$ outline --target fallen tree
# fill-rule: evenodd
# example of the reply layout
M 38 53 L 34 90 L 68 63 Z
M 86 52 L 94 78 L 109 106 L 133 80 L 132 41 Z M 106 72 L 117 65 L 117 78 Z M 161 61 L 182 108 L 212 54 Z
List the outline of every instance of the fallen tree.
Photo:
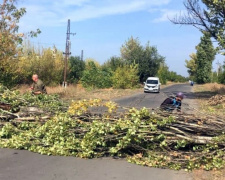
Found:
M 53 104 L 54 110 L 49 112 L 47 108 L 50 96 L 43 96 L 41 102 L 34 100 L 39 96 L 34 96 L 32 101 L 43 106 L 36 106 L 36 111 L 29 112 L 30 108 L 27 106 L 25 112 L 22 108 L 19 113 L 8 112 L 7 110 L 2 111 L 2 116 L 8 115 L 8 118 L 2 118 L 0 134 L 0 147 L 14 148 L 19 149 L 26 149 L 33 152 L 50 155 L 58 155 L 73 156 L 85 158 L 89 158 L 109 156 L 125 158 L 130 162 L 153 167 L 168 167 L 174 169 L 186 169 L 191 170 L 197 168 L 201 168 L 209 170 L 215 168 L 222 168 L 225 164 L 225 125 L 225 121 L 217 117 L 201 117 L 190 114 L 180 114 L 155 111 L 144 108 L 140 109 L 130 108 L 126 112 L 119 115 L 116 113 L 117 105 L 112 102 L 103 102 L 100 100 L 85 100 L 72 102 L 67 112 Z M 106 106 L 108 111 L 104 114 L 93 114 L 89 112 L 89 108 L 95 106 Z M 26 100 L 23 95 L 24 104 L 27 104 Z

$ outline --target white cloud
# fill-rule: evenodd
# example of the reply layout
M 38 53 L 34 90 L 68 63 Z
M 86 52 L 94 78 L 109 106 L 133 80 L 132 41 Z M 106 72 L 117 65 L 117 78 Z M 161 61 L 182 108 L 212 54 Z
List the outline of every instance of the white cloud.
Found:
M 172 19 L 175 18 L 175 17 L 180 15 L 181 14 L 185 13 L 185 11 L 183 11 L 179 10 L 181 11 L 175 10 L 164 9 L 159 11 L 161 11 L 161 17 L 154 19 L 153 22 L 156 23 L 165 22 L 170 20 L 168 19 Z M 155 11 L 154 9 L 153 11 Z M 150 12 L 152 12 L 151 10 Z
M 25 0 L 27 1 L 22 1 L 23 3 L 19 5 L 27 8 L 27 13 L 22 20 L 21 25 L 26 24 L 26 23 L 33 27 L 37 26 L 38 27 L 44 27 L 65 25 L 66 20 L 70 18 L 72 22 L 78 21 L 82 21 L 95 18 L 98 18 L 111 15 L 123 14 L 135 12 L 140 11 L 147 11 L 151 8 L 158 7 L 168 4 L 171 0 L 56 0 L 52 1 L 48 0 L 41 0 L 37 1 L 31 0 Z
M 128 4 L 123 3 L 117 4 L 113 4 L 110 6 L 103 6 L 100 8 L 101 7 L 91 6 L 86 6 L 82 8 L 68 14 L 65 18 L 66 19 L 61 19 L 64 21 L 69 18 L 73 21 L 82 21 L 88 19 L 97 18 L 110 15 L 124 14 L 133 12 L 138 11 L 144 10 L 145 8 L 146 2 L 140 1 L 134 1 Z
M 44 26 L 59 26 L 61 25 L 59 21 L 58 23 L 58 15 L 56 12 L 52 11 L 48 11 L 46 7 L 44 6 L 39 6 L 28 5 L 26 8 L 27 12 L 25 16 L 21 18 L 20 26 L 22 30 L 27 31 L 33 30 Z
M 60 6 L 62 9 L 62 7 L 75 6 L 79 6 L 77 7 L 82 6 L 90 2 L 92 0 L 55 0 L 54 2 L 53 0 L 53 5 L 56 6 Z
M 86 3 L 91 1 L 89 0 L 72 0 L 74 1 L 68 0 L 60 0 L 59 2 L 65 5 L 69 5 L 70 7 L 70 5 L 81 6 Z

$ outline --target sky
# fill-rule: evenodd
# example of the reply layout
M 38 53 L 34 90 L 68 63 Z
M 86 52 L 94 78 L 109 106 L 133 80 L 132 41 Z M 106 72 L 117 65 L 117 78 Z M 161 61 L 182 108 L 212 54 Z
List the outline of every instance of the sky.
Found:
M 197 29 L 191 26 L 185 26 L 175 25 L 168 20 L 185 11 L 182 0 L 19 0 L 17 6 L 26 8 L 27 13 L 20 21 L 20 32 L 25 33 L 38 28 L 43 32 L 36 38 L 30 40 L 35 46 L 48 47 L 56 46 L 60 50 L 65 51 L 66 37 L 68 19 L 70 19 L 70 32 L 77 35 L 70 37 L 71 43 L 71 56 L 80 56 L 83 49 L 84 59 L 91 58 L 102 64 L 108 60 L 113 56 L 120 56 L 120 48 L 131 37 L 139 39 L 140 44 L 144 46 L 150 41 L 150 46 L 157 46 L 158 53 L 165 57 L 166 63 L 171 71 L 174 71 L 184 76 L 188 76 L 187 70 L 185 66 L 185 59 L 190 60 L 189 55 L 196 52 L 195 48 L 198 44 L 202 35 Z M 217 56 L 213 64 L 214 70 L 218 61 L 221 63 L 225 60 L 222 56 Z

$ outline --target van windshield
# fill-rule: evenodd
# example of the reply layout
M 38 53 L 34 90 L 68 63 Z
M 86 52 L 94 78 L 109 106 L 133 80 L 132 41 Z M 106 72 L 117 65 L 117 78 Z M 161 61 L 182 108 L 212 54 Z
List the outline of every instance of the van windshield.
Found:
M 147 84 L 158 84 L 158 80 L 147 80 Z

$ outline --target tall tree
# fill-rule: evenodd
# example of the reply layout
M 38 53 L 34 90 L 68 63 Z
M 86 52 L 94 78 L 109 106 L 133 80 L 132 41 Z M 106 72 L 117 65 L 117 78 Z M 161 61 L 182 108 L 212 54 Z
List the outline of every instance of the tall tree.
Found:
M 24 44 L 24 49 L 25 49 L 21 55 L 18 59 L 17 64 L 17 68 L 16 72 L 19 76 L 19 83 L 30 83 L 32 74 L 37 73 L 41 79 L 45 82 L 46 85 L 56 85 L 60 84 L 63 78 L 63 71 L 64 67 L 63 58 L 63 53 L 59 51 L 55 52 L 55 54 L 53 54 L 53 52 L 51 48 L 41 49 L 36 49 L 30 45 L 29 44 L 27 48 Z
M 172 20 L 171 20 L 174 24 L 191 25 L 201 30 L 201 31 L 205 31 L 209 33 L 211 37 L 215 38 L 218 42 L 219 46 L 219 49 L 225 49 L 225 4 L 224 0 L 184 0 L 184 5 L 188 13 L 178 16 Z
M 121 67 L 118 67 L 112 77 L 113 87 L 115 88 L 119 88 L 123 89 L 132 88 L 138 87 L 139 80 L 138 71 L 138 65 L 136 64 L 132 64 L 130 65 L 125 65 Z
M 86 88 L 107 88 L 112 86 L 112 82 L 111 78 L 112 76 L 111 72 L 106 70 L 102 70 L 100 66 L 97 65 L 95 61 L 91 61 L 90 58 L 86 65 L 84 70 L 83 73 L 81 80 L 82 85 Z
M 210 34 L 206 32 L 204 32 L 200 42 L 196 48 L 197 50 L 196 57 L 197 55 L 196 65 L 197 63 L 196 74 L 196 81 L 201 84 L 210 82 L 211 78 L 212 67 L 212 63 L 215 58 L 216 51 L 215 50 L 213 46 L 212 42 L 210 38 Z
M 16 80 L 15 69 L 16 71 L 15 57 L 17 53 L 17 45 L 21 43 L 22 41 L 22 35 L 18 34 L 17 33 L 19 28 L 18 23 L 20 19 L 25 13 L 26 12 L 24 8 L 17 9 L 15 5 L 14 6 L 15 0 L 3 0 L 2 4 L 0 4 L 0 57 L 0 83 L 3 83 L 4 85 L 11 86 Z
M 77 57 L 71 56 L 69 60 L 69 72 L 68 77 L 69 75 L 69 81 L 73 83 L 75 82 L 75 83 L 79 81 L 81 79 L 83 71 L 85 70 L 85 62 L 81 60 L 80 56 L 75 56 Z
M 162 84 L 166 84 L 168 79 L 169 74 L 169 70 L 168 66 L 164 63 L 161 63 L 160 66 L 159 71 L 158 69 L 157 76 L 159 77 L 160 81 Z
M 190 77 L 194 80 L 196 76 L 197 62 L 197 55 L 194 53 L 193 53 L 189 56 L 190 58 L 190 60 L 185 60 L 186 65 L 185 66 L 187 67 L 188 71 Z
M 225 62 L 224 60 L 224 64 L 220 71 L 218 75 L 218 82 L 224 84 L 225 84 Z
M 163 56 L 159 55 L 157 48 L 153 46 L 150 46 L 150 43 L 148 42 L 145 47 L 142 46 L 139 41 L 137 37 L 135 40 L 132 36 L 123 46 L 122 44 L 121 51 L 121 55 L 124 60 L 125 64 L 131 65 L 132 64 L 138 64 L 139 80 L 141 82 L 145 81 L 147 77 L 156 75 L 158 70 L 160 66 L 160 63 L 164 63 L 165 59 Z
M 17 52 L 16 50 L 18 43 L 21 43 L 22 41 L 22 34 L 19 34 L 17 33 L 19 28 L 18 24 L 20 19 L 25 13 L 26 12 L 25 8 L 23 8 L 17 9 L 15 5 L 14 5 L 16 1 L 14 0 L 3 0 L 3 2 L 4 3 L 0 4 L 0 17 L 1 15 L 0 22 L 0 40 L 1 44 L 0 49 L 0 61 L 5 60 L 6 60 L 13 57 Z
M 25 8 L 20 8 L 18 9 L 14 4 L 18 1 L 16 0 L 3 0 L 1 4 L 0 5 L 0 83 L 3 83 L 4 85 L 11 86 L 18 81 L 18 76 L 14 73 L 17 69 L 18 52 L 21 52 L 18 50 L 18 46 L 21 45 L 23 39 L 23 35 L 22 33 L 18 34 L 19 26 L 19 22 L 21 18 L 26 12 Z M 41 32 L 38 28 L 36 32 L 32 31 L 28 34 L 32 37 L 36 36 Z
M 123 59 L 119 57 L 114 56 L 112 57 L 108 60 L 108 61 L 103 64 L 102 68 L 104 68 L 108 69 L 108 68 L 112 70 L 114 72 L 115 72 L 117 68 L 123 66 L 124 64 L 124 63 Z
M 161 56 L 158 52 L 157 48 L 153 46 L 150 46 L 149 41 L 145 47 L 143 47 L 143 55 L 139 62 L 139 74 L 140 82 L 141 82 L 145 81 L 148 77 L 152 76 L 156 76 L 158 69 L 159 71 L 160 65 L 160 64 L 165 62 L 165 57 Z
M 126 41 L 124 45 L 123 44 L 120 50 L 121 52 L 121 57 L 125 60 L 126 64 L 130 65 L 131 64 L 135 63 L 139 64 L 139 63 L 142 58 L 143 54 L 143 48 L 140 43 L 138 38 L 135 39 L 132 37 L 127 40 L 129 41 Z

